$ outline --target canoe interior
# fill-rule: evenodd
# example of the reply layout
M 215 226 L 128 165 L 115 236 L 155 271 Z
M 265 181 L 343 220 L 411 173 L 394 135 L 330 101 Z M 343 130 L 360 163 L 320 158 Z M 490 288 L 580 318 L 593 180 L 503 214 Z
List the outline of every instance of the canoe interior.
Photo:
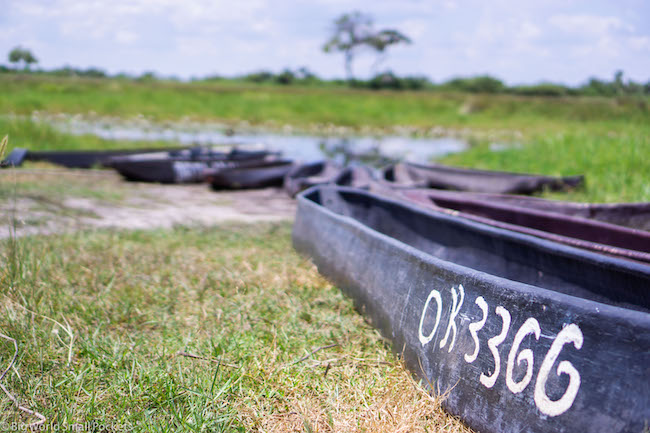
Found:
M 306 198 L 340 215 L 347 216 L 376 231 L 440 259 L 503 278 L 610 305 L 650 312 L 650 266 L 608 257 L 521 235 L 437 213 L 423 211 L 408 205 L 399 205 L 388 199 L 379 199 L 361 191 L 350 189 L 321 188 L 310 190 Z

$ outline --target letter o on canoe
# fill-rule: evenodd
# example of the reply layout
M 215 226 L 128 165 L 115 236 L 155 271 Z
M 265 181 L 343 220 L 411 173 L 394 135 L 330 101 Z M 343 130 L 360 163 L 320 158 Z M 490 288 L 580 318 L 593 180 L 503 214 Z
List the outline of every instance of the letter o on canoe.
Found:
M 424 306 L 421 317 L 418 330 L 418 336 L 420 343 L 424 346 L 430 342 L 433 338 L 436 332 L 439 325 L 441 316 L 442 308 L 442 301 L 441 297 L 440 292 L 434 289 L 429 294 Z M 432 299 L 435 299 L 437 307 L 436 319 L 435 324 L 432 330 L 429 335 L 425 336 L 423 333 L 423 329 L 424 321 L 429 305 Z

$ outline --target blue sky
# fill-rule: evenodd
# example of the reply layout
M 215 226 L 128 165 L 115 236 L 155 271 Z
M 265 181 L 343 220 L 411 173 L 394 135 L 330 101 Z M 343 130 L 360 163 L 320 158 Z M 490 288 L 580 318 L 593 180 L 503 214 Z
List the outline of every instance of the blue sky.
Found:
M 343 12 L 358 10 L 373 15 L 377 28 L 396 28 L 410 36 L 414 42 L 411 46 L 393 47 L 379 69 L 390 69 L 399 74 L 425 75 L 435 81 L 461 76 L 487 73 L 501 78 L 510 84 L 550 81 L 578 84 L 590 77 L 611 78 L 617 69 L 623 69 L 626 77 L 645 82 L 650 81 L 650 0 L 541 0 L 537 1 L 489 0 L 403 0 L 399 1 L 279 0 L 0 0 L 0 54 L 5 65 L 8 51 L 18 44 L 31 49 L 45 68 L 72 65 L 82 67 L 97 66 L 112 73 L 154 71 L 162 75 L 186 78 L 211 74 L 232 75 L 264 69 L 276 71 L 304 66 L 324 77 L 342 77 L 344 72 L 341 55 L 323 53 L 320 48 L 330 33 L 332 20 Z M 360 76 L 370 75 L 375 58 L 367 53 L 354 62 L 354 70 Z

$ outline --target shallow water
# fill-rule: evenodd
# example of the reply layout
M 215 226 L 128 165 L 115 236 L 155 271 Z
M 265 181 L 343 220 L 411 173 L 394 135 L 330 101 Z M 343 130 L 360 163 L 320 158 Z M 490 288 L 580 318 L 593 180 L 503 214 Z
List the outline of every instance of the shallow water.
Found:
M 399 136 L 352 136 L 348 137 L 274 133 L 259 131 L 234 132 L 223 125 L 209 124 L 194 124 L 190 127 L 179 124 L 164 125 L 151 123 L 92 121 L 81 119 L 69 119 L 65 120 L 49 119 L 46 121 L 62 132 L 80 135 L 89 134 L 111 140 L 166 141 L 188 145 L 200 145 L 207 146 L 240 144 L 245 145 L 261 145 L 270 149 L 283 152 L 286 157 L 307 162 L 328 158 L 341 162 L 356 160 L 372 164 L 380 164 L 395 160 L 404 160 L 424 162 L 446 154 L 459 152 L 468 148 L 468 142 L 458 138 L 414 138 Z

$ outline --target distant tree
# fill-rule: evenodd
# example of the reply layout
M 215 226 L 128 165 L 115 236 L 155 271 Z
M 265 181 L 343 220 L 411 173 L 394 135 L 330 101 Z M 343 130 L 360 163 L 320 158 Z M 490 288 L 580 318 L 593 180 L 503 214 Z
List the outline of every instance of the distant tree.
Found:
M 18 68 L 18 64 L 22 62 L 24 69 L 28 70 L 32 63 L 38 63 L 37 59 L 30 50 L 17 46 L 10 51 L 8 57 L 10 62 L 15 64 Z
M 386 57 L 386 50 L 389 46 L 401 43 L 409 44 L 412 42 L 408 37 L 396 30 L 388 29 L 380 31 L 368 38 L 367 44 L 377 52 L 378 57 L 374 65 L 375 69 Z
M 296 78 L 303 80 L 308 80 L 317 78 L 315 74 L 309 70 L 306 66 L 303 66 L 296 70 L 295 74 Z
M 623 76 L 624 74 L 622 70 L 617 70 L 614 75 L 614 79 L 612 83 L 616 93 L 620 95 L 621 94 L 625 93 L 626 87 L 625 89 L 625 85 L 623 81 Z
M 278 84 L 289 85 L 293 83 L 296 77 L 294 73 L 289 69 L 284 69 L 283 71 L 275 76 L 275 80 Z
M 443 88 L 448 88 L 453 90 L 477 93 L 498 93 L 504 90 L 505 86 L 501 80 L 487 75 L 481 75 L 483 76 L 478 76 L 466 78 L 455 78 L 443 84 Z
M 260 72 L 256 72 L 248 74 L 242 77 L 245 81 L 249 81 L 257 83 L 261 83 L 270 81 L 274 78 L 274 74 L 272 72 L 266 71 L 258 71 Z
M 372 17 L 357 11 L 345 14 L 334 20 L 334 29 L 332 37 L 323 45 L 323 50 L 328 53 L 333 52 L 341 52 L 344 56 L 344 64 L 348 80 L 353 79 L 352 63 L 358 52 L 364 48 L 373 50 L 379 55 L 381 59 L 385 58 L 386 50 L 389 46 L 401 43 L 411 43 L 410 39 L 399 31 L 391 29 L 387 29 L 379 31 L 375 31 Z

